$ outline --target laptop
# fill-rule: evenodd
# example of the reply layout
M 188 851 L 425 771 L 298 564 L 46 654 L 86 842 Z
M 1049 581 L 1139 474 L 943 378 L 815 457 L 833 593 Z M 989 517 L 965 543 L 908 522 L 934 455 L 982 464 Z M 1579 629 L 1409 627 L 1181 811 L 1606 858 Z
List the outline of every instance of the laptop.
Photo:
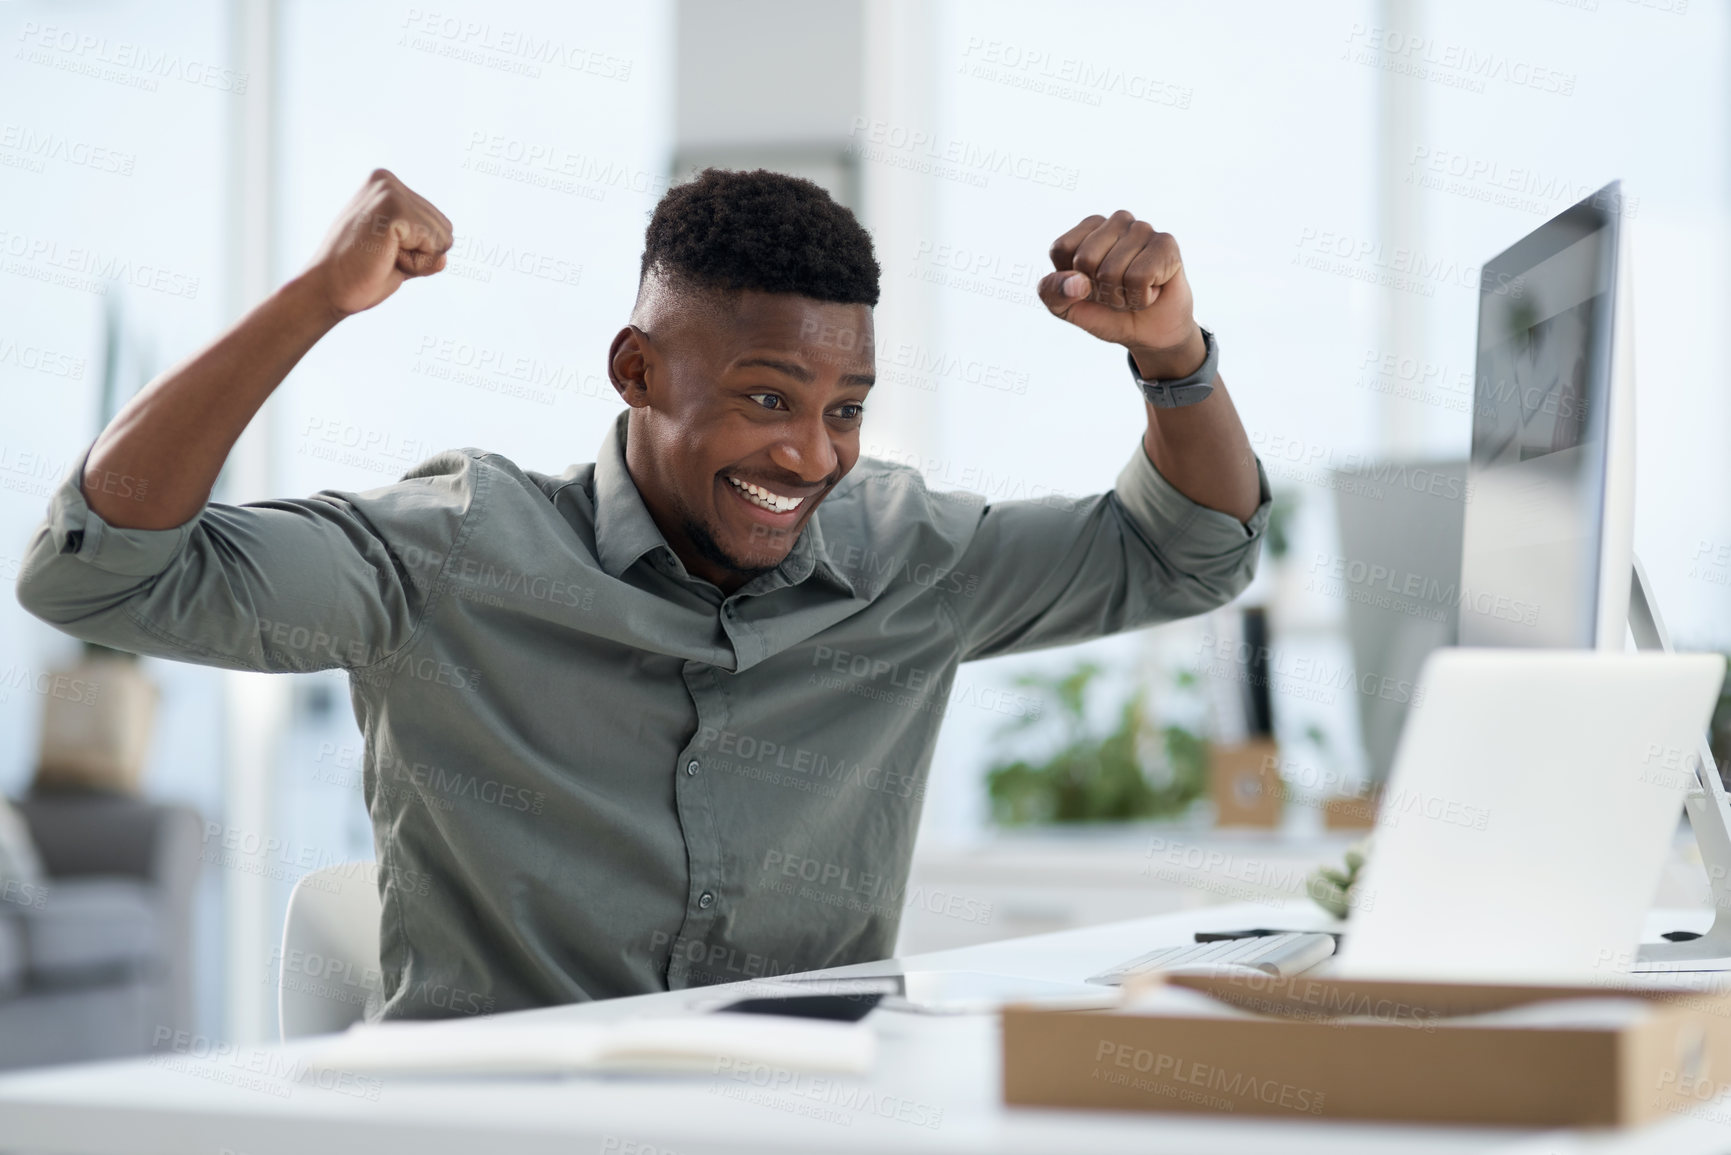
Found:
M 1281 977 L 1308 971 L 1349 978 L 1590 984 L 1632 970 L 1646 915 L 1675 835 L 1685 793 L 1695 785 L 1693 762 L 1719 693 L 1726 663 L 1718 655 L 1447 648 L 1431 652 L 1421 669 L 1337 954 L 1334 934 L 1291 932 L 1241 940 L 1159 947 L 1089 979 L 1114 986 L 1139 973 L 1251 967 Z
M 1351 916 L 1330 973 L 1339 977 L 1531 982 L 1602 981 L 1607 974 L 1629 971 L 1679 820 L 1684 794 L 1695 785 L 1691 762 L 1710 720 L 1726 667 L 1720 655 L 1445 648 L 1428 657 L 1399 743 Z

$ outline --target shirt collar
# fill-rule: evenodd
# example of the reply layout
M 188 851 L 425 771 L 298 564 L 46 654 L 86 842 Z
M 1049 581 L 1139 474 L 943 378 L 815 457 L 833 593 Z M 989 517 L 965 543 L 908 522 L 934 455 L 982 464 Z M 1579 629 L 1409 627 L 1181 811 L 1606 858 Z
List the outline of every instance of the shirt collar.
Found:
M 625 435 L 628 411 L 620 414 L 603 440 L 595 464 L 596 546 L 598 561 L 607 575 L 618 578 L 643 555 L 659 548 L 671 550 L 649 513 L 627 469 L 625 458 Z
M 625 449 L 629 410 L 620 414 L 601 444 L 595 464 L 596 547 L 599 564 L 608 575 L 618 579 L 641 557 L 660 549 L 671 559 L 675 556 L 647 509 L 627 467 Z M 776 569 L 759 577 L 744 588 L 753 594 L 801 583 L 815 574 L 851 598 L 855 592 L 850 581 L 838 570 L 827 553 L 819 523 L 821 512 L 806 524 L 789 555 Z
M 814 575 L 850 598 L 857 594 L 851 582 L 835 565 L 827 550 L 821 528 L 822 506 L 819 510 L 807 523 L 795 545 L 794 554 L 803 554 L 811 559 L 804 573 L 798 580 L 803 581 L 805 577 Z M 783 563 L 785 568 L 795 560 L 791 554 L 789 559 Z

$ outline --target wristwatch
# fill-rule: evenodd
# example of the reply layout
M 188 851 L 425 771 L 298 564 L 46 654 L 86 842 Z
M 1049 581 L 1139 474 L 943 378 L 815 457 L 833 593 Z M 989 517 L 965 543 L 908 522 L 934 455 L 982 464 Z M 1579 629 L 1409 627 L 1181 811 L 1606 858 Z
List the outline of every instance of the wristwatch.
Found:
M 1140 377 L 1133 355 L 1127 350 L 1127 357 L 1132 377 L 1151 405 L 1157 408 L 1174 408 L 1188 406 L 1204 400 L 1211 394 L 1219 363 L 1218 345 L 1212 333 L 1203 327 L 1201 331 L 1204 338 L 1206 353 L 1203 363 L 1196 371 L 1184 378 L 1151 380 Z

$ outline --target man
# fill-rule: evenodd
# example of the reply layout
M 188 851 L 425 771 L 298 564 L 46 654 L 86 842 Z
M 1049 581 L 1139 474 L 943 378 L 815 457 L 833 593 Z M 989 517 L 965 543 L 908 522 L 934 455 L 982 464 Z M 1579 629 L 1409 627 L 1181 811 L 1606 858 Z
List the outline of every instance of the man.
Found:
M 548 477 L 477 449 L 441 453 L 383 489 L 232 506 L 206 502 L 232 443 L 302 355 L 337 322 L 444 268 L 453 226 L 428 202 L 381 169 L 348 206 L 310 265 L 211 346 L 149 385 L 119 414 L 54 496 L 18 578 L 21 603 L 74 635 L 142 653 L 253 671 L 348 670 L 365 746 L 365 785 L 381 871 L 384 1017 L 423 1018 L 632 994 L 877 959 L 893 948 L 931 752 L 958 662 L 1081 640 L 1204 611 L 1226 602 L 1249 581 L 1269 506 L 1266 480 L 1218 378 L 1173 239 L 1125 213 L 1089 217 L 1058 239 L 1039 293 L 1054 315 L 1121 347 L 1157 402 L 1114 492 L 1078 502 L 1003 502 L 928 492 L 916 471 L 858 457 L 861 423 L 874 375 L 872 317 L 880 275 L 868 234 L 815 184 L 776 174 L 710 171 L 666 194 L 648 227 L 636 308 L 610 348 L 609 375 L 628 407 L 594 461 Z M 1133 386 L 1107 358 L 1101 386 L 1075 400 L 1101 410 L 1101 441 L 1110 445 Z

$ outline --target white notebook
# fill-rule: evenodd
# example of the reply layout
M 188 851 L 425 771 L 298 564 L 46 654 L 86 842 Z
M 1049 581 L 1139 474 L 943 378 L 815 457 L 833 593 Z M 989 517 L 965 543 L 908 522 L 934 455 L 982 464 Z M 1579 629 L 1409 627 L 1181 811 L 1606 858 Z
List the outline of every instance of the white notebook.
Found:
M 509 1075 L 596 1072 L 717 1072 L 761 1064 L 787 1070 L 850 1074 L 869 1072 L 875 1057 L 875 1032 L 865 1025 L 765 1015 L 711 1014 L 637 1019 L 601 1024 L 403 1023 L 361 1024 L 317 1044 L 306 1057 L 309 1068 L 371 1074 L 430 1075 Z

